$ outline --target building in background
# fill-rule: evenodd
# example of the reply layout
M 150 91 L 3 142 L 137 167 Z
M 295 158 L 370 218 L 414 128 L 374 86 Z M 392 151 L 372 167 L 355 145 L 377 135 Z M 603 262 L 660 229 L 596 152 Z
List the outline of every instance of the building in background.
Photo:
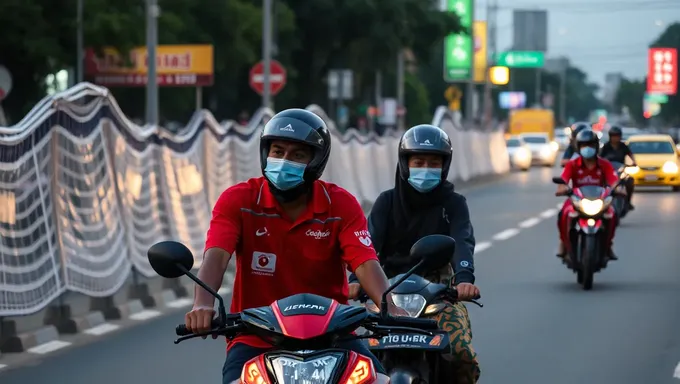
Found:
M 623 77 L 623 73 L 606 73 L 605 76 L 605 81 L 603 89 L 602 99 L 605 103 L 609 105 L 613 105 L 615 101 L 616 95 L 620 87 Z

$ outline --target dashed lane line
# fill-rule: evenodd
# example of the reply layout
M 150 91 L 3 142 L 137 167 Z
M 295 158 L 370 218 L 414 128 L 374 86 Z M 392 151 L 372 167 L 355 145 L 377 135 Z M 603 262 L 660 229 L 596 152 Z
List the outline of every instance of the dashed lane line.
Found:
M 166 304 L 168 307 L 173 308 L 181 308 L 189 306 L 193 304 L 193 300 L 188 298 L 182 298 L 175 300 Z
M 556 215 L 558 213 L 558 209 L 554 208 L 553 209 L 549 209 L 544 211 L 540 214 L 540 217 L 546 219 Z
M 680 379 L 680 361 L 677 366 L 675 368 L 673 378 L 678 379 Z
M 491 247 L 493 243 L 489 242 L 479 242 L 481 243 L 477 243 L 475 247 L 475 255 Z
M 520 223 L 519 222 L 519 227 L 525 229 L 530 228 L 540 223 L 541 219 L 537 217 L 533 217 L 533 218 L 528 219 Z
M 512 228 L 503 231 L 493 236 L 492 239 L 498 241 L 503 241 L 511 238 L 515 236 L 520 233 L 520 230 L 516 228 Z

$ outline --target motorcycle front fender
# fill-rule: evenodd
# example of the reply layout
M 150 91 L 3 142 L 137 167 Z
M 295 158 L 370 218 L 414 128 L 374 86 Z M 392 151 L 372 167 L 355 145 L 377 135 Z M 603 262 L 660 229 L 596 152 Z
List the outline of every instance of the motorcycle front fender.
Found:
M 390 371 L 388 375 L 390 378 L 390 384 L 413 384 L 421 382 L 421 377 L 420 373 L 410 368 L 402 367 L 395 367 Z

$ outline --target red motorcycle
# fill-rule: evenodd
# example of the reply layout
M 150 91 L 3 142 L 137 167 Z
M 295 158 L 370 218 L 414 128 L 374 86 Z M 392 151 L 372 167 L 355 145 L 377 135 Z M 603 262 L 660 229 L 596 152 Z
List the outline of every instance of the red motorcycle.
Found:
M 447 339 L 447 332 L 439 330 L 436 321 L 427 319 L 392 317 L 388 315 L 386 296 L 396 287 L 414 273 L 439 269 L 448 263 L 455 250 L 455 241 L 450 237 L 442 235 L 431 235 L 421 239 L 411 248 L 411 255 L 420 258 L 420 262 L 391 286 L 383 296 L 379 314 L 372 314 L 363 307 L 340 304 L 335 300 L 311 294 L 299 294 L 278 300 L 268 306 L 248 309 L 236 314 L 227 314 L 222 298 L 191 272 L 194 259 L 189 249 L 180 243 L 171 241 L 157 243 L 148 250 L 148 258 L 153 269 L 162 277 L 175 278 L 185 275 L 209 292 L 218 300 L 218 316 L 213 320 L 211 330 L 203 333 L 191 334 L 183 323 L 176 328 L 176 334 L 181 337 L 175 340 L 175 344 L 188 339 L 209 335 L 221 335 L 230 340 L 238 334 L 251 334 L 259 336 L 274 346 L 275 350 L 261 355 L 247 362 L 242 370 L 241 383 L 249 384 L 368 384 L 377 382 L 376 370 L 370 358 L 351 351 L 336 348 L 337 342 L 360 338 L 380 338 L 400 333 L 418 334 L 433 342 Z M 361 326 L 368 332 L 360 337 L 352 333 Z
M 616 219 L 612 203 L 614 199 L 616 188 L 621 184 L 620 180 L 614 188 L 595 186 L 585 186 L 569 190 L 564 194 L 572 200 L 573 211 L 567 212 L 567 233 L 564 232 L 564 227 L 560 225 L 560 236 L 565 245 L 568 257 L 564 263 L 577 274 L 577 281 L 586 290 L 592 289 L 594 274 L 607 267 L 611 230 L 610 226 L 614 224 Z M 552 181 L 556 184 L 567 185 L 561 177 L 554 177 Z

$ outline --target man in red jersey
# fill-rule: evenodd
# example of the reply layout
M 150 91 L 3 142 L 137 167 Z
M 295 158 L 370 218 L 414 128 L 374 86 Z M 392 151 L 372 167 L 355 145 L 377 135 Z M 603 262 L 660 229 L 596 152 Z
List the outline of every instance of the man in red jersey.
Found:
M 232 313 L 255 307 L 266 306 L 277 300 L 299 293 L 311 293 L 334 299 L 346 305 L 348 299 L 347 267 L 353 271 L 372 300 L 378 303 L 389 285 L 374 250 L 363 212 L 355 197 L 340 187 L 319 180 L 329 159 L 331 147 L 331 136 L 323 120 L 309 110 L 289 109 L 276 114 L 265 126 L 260 139 L 260 161 L 264 177 L 254 178 L 234 186 L 222 193 L 215 206 L 207 237 L 203 263 L 197 276 L 215 290 L 219 287 L 232 255 L 236 254 L 237 266 L 231 305 Z M 238 382 L 243 367 L 247 361 L 269 350 L 273 347 L 254 335 L 236 337 L 228 346 L 227 356 L 223 369 L 223 384 Z M 208 331 L 214 314 L 212 296 L 197 285 L 193 309 L 184 316 L 187 328 L 194 332 Z M 382 382 L 389 382 L 383 368 L 361 341 L 344 342 L 342 347 L 372 358 Z M 403 311 L 390 303 L 391 314 L 404 315 Z
M 559 185 L 555 196 L 564 196 L 569 188 L 568 184 L 572 182 L 572 188 L 579 188 L 585 186 L 613 187 L 619 180 L 618 174 L 610 162 L 597 156 L 599 148 L 599 138 L 595 132 L 589 129 L 585 129 L 578 133 L 575 139 L 576 148 L 581 156 L 566 163 L 561 176 L 567 185 Z M 568 214 L 574 210 L 571 199 L 567 199 L 559 213 L 557 222 L 560 239 L 557 255 L 560 259 L 565 257 L 565 243 L 569 239 L 562 237 L 567 234 L 566 226 Z M 612 261 L 618 259 L 611 248 L 611 242 L 614 238 L 615 222 L 608 226 L 610 230 L 609 239 L 609 257 Z M 624 193 L 625 189 L 619 188 L 617 192 Z M 617 217 L 612 217 L 613 222 Z

